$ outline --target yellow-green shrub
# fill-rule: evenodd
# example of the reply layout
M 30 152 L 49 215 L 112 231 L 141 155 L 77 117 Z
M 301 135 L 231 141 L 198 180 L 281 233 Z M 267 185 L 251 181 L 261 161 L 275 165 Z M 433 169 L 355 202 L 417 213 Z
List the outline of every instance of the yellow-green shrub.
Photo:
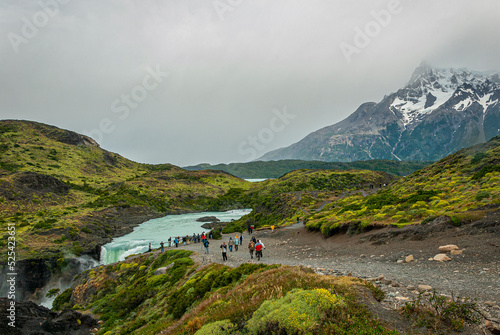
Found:
M 312 290 L 294 289 L 288 293 L 285 297 L 265 301 L 253 315 L 247 324 L 246 328 L 250 334 L 256 334 L 265 330 L 269 324 L 278 324 L 280 329 L 290 332 L 295 332 L 300 331 L 305 332 L 309 332 L 317 328 L 324 315 L 325 311 L 337 308 L 341 308 L 342 301 L 325 289 L 316 289 Z

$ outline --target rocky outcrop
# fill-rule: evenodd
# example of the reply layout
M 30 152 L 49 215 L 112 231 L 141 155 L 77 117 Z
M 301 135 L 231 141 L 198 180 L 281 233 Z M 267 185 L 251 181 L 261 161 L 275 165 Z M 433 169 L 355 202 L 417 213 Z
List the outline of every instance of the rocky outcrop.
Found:
M 213 216 L 207 216 L 199 218 L 195 221 L 200 222 L 218 222 L 220 221 L 217 217 Z
M 87 315 L 68 309 L 58 313 L 49 310 L 32 302 L 24 302 L 16 301 L 14 307 L 16 311 L 12 313 L 14 318 L 9 319 L 11 312 L 7 309 L 11 308 L 11 301 L 6 298 L 0 298 L 0 318 L 3 322 L 0 322 L 0 333 L 4 335 L 44 335 L 48 334 L 65 335 L 85 335 L 90 334 L 92 329 L 96 328 L 98 321 Z M 8 322 L 12 322 L 13 319 L 15 327 L 9 326 Z

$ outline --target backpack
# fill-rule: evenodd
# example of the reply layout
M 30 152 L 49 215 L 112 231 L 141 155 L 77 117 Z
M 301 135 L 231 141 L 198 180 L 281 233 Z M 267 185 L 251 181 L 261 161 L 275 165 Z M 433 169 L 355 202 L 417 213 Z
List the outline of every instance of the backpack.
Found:
M 207 247 L 208 247 L 209 243 L 208 240 L 205 240 L 204 242 L 204 246 Z
M 255 246 L 253 242 L 252 241 L 248 244 L 250 245 L 248 246 L 250 250 L 254 250 L 254 246 Z

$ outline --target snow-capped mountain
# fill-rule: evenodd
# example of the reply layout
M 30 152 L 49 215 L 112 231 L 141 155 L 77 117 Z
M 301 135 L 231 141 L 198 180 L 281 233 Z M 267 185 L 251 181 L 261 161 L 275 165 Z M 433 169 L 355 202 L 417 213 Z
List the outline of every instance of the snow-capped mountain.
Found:
M 374 159 L 421 160 L 437 160 L 464 147 L 487 141 L 500 133 L 500 79 L 498 74 L 476 72 L 465 69 L 435 69 L 424 63 L 416 69 L 407 85 L 396 92 L 388 95 L 378 103 L 369 102 L 361 105 L 356 111 L 343 121 L 310 134 L 300 141 L 290 146 L 267 153 L 260 160 L 297 159 L 331 161 L 349 161 Z

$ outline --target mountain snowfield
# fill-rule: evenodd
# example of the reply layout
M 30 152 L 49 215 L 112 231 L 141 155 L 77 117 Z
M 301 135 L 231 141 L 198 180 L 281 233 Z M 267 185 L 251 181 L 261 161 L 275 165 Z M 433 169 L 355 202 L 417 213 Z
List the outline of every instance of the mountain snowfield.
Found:
M 331 161 L 350 161 L 374 159 L 419 160 L 437 160 L 464 147 L 484 142 L 500 133 L 500 79 L 498 73 L 485 73 L 462 69 L 437 69 L 423 63 L 416 69 L 407 85 L 399 90 L 386 96 L 378 103 L 369 102 L 363 104 L 346 119 L 332 126 L 326 127 L 308 135 L 302 140 L 290 146 L 267 153 L 259 160 L 297 159 Z

